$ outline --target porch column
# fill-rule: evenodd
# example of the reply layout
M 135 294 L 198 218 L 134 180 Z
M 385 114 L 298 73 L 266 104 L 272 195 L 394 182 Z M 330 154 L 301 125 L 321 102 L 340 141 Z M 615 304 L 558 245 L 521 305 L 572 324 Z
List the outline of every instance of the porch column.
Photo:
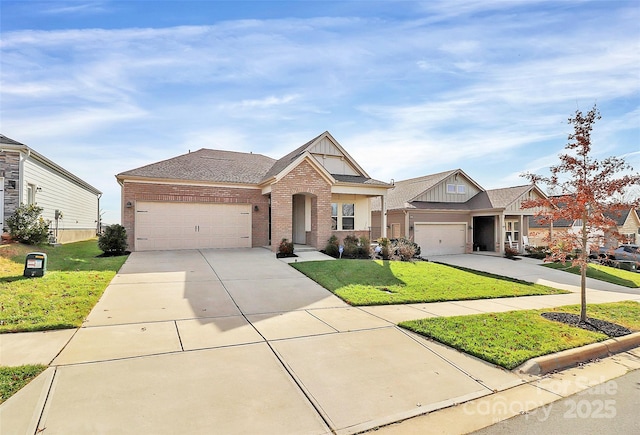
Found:
M 381 237 L 387 238 L 387 214 L 386 195 L 383 195 L 379 198 L 381 198 Z
M 505 225 L 504 214 L 500 214 L 499 216 L 498 223 L 499 221 L 498 236 L 499 248 L 498 252 L 503 255 L 505 251 L 505 229 L 506 231 Z
M 520 238 L 518 242 L 518 251 L 521 253 L 525 252 L 524 251 L 524 240 L 523 236 L 525 235 L 524 232 L 524 220 L 522 215 L 520 215 L 519 218 Z

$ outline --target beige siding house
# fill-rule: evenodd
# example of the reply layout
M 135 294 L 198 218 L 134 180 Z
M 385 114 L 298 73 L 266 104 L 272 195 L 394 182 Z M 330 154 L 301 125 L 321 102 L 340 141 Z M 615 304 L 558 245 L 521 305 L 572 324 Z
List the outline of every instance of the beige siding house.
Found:
M 19 204 L 36 204 L 43 208 L 42 217 L 50 222 L 51 241 L 58 243 L 67 243 L 96 237 L 99 223 L 99 199 L 103 193 L 24 144 L 0 134 L 0 179 L 2 188 L 0 195 L 3 205 L 0 211 L 0 219 L 3 229 L 6 229 L 5 218 L 12 215 Z
M 136 251 L 178 249 L 251 247 L 268 246 L 276 252 L 281 239 L 322 250 L 333 233 L 342 239 L 346 234 L 369 235 L 371 224 L 370 198 L 376 198 L 384 205 L 389 184 L 372 179 L 364 170 L 327 131 L 277 160 L 263 155 L 219 150 L 203 149 L 160 162 L 120 173 L 116 177 L 122 188 L 122 220 L 129 237 L 129 248 Z
M 550 224 L 541 224 L 535 217 L 531 217 L 529 222 L 530 232 L 530 243 L 539 246 L 548 246 L 551 240 L 556 240 L 561 238 L 568 233 L 579 234 L 583 228 L 580 220 L 573 221 L 567 220 L 556 220 Z M 640 239 L 640 220 L 637 209 L 629 209 L 608 213 L 607 216 L 614 221 L 615 226 L 611 229 L 616 231 L 623 237 L 622 241 L 625 243 L 637 244 Z M 607 247 L 616 247 L 620 244 L 620 240 L 610 235 L 605 235 L 602 244 Z M 596 232 L 602 237 L 602 231 Z
M 544 197 L 544 193 L 534 185 L 530 185 L 491 190 L 484 189 L 460 169 L 443 172 L 397 182 L 387 195 L 386 215 L 386 228 L 382 222 L 383 215 L 380 204 L 375 198 L 372 202 L 372 235 L 377 238 L 385 230 L 390 238 L 405 237 L 420 245 L 422 255 L 439 255 L 486 251 L 503 253 L 506 246 L 510 246 L 519 251 L 524 252 L 524 242 L 529 230 L 529 218 L 539 210 L 522 208 L 522 201 Z

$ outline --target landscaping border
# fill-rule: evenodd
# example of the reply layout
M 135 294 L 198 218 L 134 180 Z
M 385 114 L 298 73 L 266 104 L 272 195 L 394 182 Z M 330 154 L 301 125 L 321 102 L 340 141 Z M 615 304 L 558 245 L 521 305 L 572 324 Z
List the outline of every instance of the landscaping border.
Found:
M 636 332 L 625 336 L 611 339 L 551 354 L 533 358 L 513 370 L 518 373 L 534 375 L 543 375 L 553 371 L 565 369 L 595 359 L 606 357 L 616 353 L 624 352 L 636 347 L 640 347 L 640 332 Z

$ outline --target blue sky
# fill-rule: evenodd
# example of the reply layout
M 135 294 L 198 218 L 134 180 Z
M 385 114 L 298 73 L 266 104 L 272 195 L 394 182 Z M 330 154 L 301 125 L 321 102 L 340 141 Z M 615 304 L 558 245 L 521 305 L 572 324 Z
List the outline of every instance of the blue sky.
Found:
M 578 109 L 588 111 L 596 102 L 602 114 L 593 136 L 595 157 L 621 156 L 640 171 L 640 1 L 508 1 L 496 0 L 288 2 L 264 1 L 1 1 L 0 99 L 1 133 L 28 145 L 104 192 L 102 203 L 108 224 L 120 221 L 120 192 L 114 174 L 201 148 L 221 149 L 260 153 L 277 159 L 327 129 L 372 177 L 388 182 L 460 167 L 485 189 L 527 184 L 518 174 L 527 171 L 542 173 L 557 161 L 572 130 L 566 119 Z

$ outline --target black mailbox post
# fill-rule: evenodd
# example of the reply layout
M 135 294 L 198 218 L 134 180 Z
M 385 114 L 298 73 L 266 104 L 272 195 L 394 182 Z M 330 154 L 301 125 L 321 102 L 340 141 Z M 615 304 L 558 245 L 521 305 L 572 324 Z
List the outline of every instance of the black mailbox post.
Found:
M 41 277 L 45 274 L 46 270 L 47 260 L 47 255 L 44 253 L 35 252 L 31 253 L 28 253 L 25 260 L 24 277 Z

